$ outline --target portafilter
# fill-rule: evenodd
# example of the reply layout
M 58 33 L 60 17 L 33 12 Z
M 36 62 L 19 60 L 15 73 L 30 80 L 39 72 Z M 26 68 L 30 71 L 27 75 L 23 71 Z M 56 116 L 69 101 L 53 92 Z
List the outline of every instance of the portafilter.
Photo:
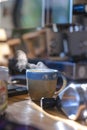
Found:
M 86 84 L 70 83 L 67 87 L 62 90 L 55 99 L 53 98 L 47 99 L 49 98 L 42 98 L 41 101 L 41 107 L 44 108 L 50 108 L 55 106 L 56 107 L 59 109 L 61 109 L 69 119 L 75 120 L 80 119 L 86 119 L 87 117 L 87 84 L 85 83 Z

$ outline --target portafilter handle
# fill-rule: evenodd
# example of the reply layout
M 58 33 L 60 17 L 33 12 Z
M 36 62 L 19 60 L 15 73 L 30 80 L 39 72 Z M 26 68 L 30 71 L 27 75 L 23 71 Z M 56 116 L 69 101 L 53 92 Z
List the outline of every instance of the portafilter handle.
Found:
M 57 107 L 59 110 L 61 107 L 61 101 L 59 97 L 57 95 L 57 98 L 46 98 L 42 97 L 40 101 L 40 106 L 44 109 L 50 109 L 54 107 Z

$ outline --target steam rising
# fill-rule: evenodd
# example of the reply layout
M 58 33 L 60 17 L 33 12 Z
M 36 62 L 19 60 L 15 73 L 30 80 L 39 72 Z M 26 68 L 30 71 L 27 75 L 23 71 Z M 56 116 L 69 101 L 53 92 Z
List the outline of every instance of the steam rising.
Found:
M 16 65 L 21 72 L 24 68 L 25 70 L 28 63 L 28 59 L 26 55 L 22 50 L 18 50 L 16 53 L 17 64 Z
M 40 69 L 39 68 L 43 69 L 44 67 L 44 69 L 49 68 L 41 62 L 38 62 L 35 66 L 35 64 L 28 63 L 28 58 L 26 54 L 26 53 L 21 50 L 18 50 L 16 53 L 16 58 L 17 62 L 16 66 L 17 66 L 20 72 L 25 69 L 38 69 L 36 68 Z

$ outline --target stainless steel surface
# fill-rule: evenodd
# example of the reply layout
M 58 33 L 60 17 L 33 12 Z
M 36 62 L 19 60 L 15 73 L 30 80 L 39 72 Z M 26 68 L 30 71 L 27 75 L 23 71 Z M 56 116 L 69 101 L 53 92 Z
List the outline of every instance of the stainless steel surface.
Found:
M 66 114 L 68 118 L 75 120 L 80 119 L 87 119 L 87 84 L 76 84 L 70 83 L 72 84 L 68 85 L 68 87 L 67 87 L 61 92 L 60 92 L 59 96 L 61 100 L 61 108 L 65 114 Z
M 66 123 L 58 118 L 50 114 L 49 114 L 43 110 L 37 105 L 31 101 L 29 100 L 25 101 L 24 101 L 12 104 L 13 105 L 9 106 L 6 112 L 7 112 L 7 118 L 12 121 L 17 123 L 22 124 L 28 125 L 31 124 L 42 130 L 62 130 L 60 129 L 65 130 L 78 130 L 78 128 L 73 126 L 66 121 Z
M 57 130 L 61 129 L 63 130 L 64 127 L 61 126 L 62 122 L 63 122 L 66 129 L 67 130 L 68 130 L 69 127 L 69 130 L 75 129 L 76 130 L 87 130 L 87 124 L 84 124 L 84 121 L 82 121 L 80 122 L 67 119 L 65 115 L 61 112 L 56 109 L 49 109 L 45 111 L 37 105 L 34 102 L 30 101 L 30 98 L 28 94 L 24 95 L 16 96 L 9 98 L 9 104 L 7 110 L 6 110 L 8 115 L 10 119 L 17 122 L 17 124 L 20 120 L 20 124 L 22 120 L 23 122 L 22 124 L 26 123 L 29 124 L 33 124 L 35 123 L 39 125 L 38 127 L 44 128 L 43 127 L 45 128 L 42 130 Z M 53 129 L 51 128 L 56 127 Z M 44 116 L 44 117 L 42 116 L 43 114 Z M 59 128 L 58 127 L 59 124 Z

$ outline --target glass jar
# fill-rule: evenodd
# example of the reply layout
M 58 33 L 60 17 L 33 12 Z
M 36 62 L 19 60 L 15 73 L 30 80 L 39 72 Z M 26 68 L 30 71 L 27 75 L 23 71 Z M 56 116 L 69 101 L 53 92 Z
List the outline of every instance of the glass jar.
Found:
M 7 86 L 7 82 L 9 77 L 8 74 L 8 69 L 6 67 L 0 66 L 0 116 L 4 114 L 6 107 L 7 109 L 8 99 Z

